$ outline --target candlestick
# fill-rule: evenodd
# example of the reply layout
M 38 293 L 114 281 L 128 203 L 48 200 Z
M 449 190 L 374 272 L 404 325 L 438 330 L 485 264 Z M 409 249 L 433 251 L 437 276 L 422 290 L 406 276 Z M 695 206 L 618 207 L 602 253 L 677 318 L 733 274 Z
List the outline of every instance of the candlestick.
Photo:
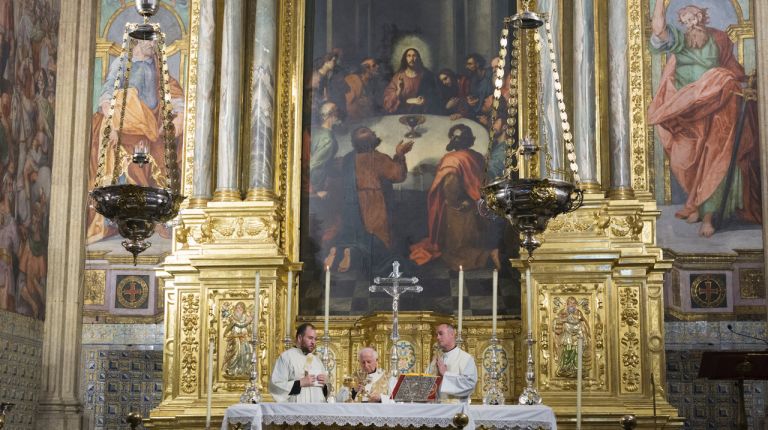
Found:
M 576 426 L 577 430 L 581 430 L 582 396 L 582 388 L 583 344 L 583 338 L 580 333 L 578 337 L 577 364 L 577 396 L 576 403 L 577 421 Z
M 260 307 L 260 272 L 257 271 L 255 277 L 255 288 L 254 303 L 252 336 L 254 339 L 258 337 L 258 315 Z
M 531 270 L 529 265 L 526 269 L 526 292 L 527 300 L 527 326 L 529 332 L 532 332 L 533 328 L 533 295 L 531 277 Z
M 293 278 L 293 274 L 290 269 L 288 272 L 288 280 L 286 302 L 286 309 L 285 332 L 285 337 L 284 341 L 286 349 L 291 347 L 293 339 L 291 332 L 291 316 L 292 298 Z
M 492 337 L 496 337 L 497 327 L 497 301 L 498 279 L 498 271 L 494 268 L 492 279 Z
M 329 320 L 330 298 L 330 270 L 328 266 L 326 266 L 325 275 L 325 292 L 324 315 L 324 333 L 328 333 Z
M 463 301 L 464 279 L 464 275 L 463 266 L 460 266 L 459 274 L 458 305 L 458 331 L 457 335 L 458 343 L 460 343 L 462 339 L 463 315 Z

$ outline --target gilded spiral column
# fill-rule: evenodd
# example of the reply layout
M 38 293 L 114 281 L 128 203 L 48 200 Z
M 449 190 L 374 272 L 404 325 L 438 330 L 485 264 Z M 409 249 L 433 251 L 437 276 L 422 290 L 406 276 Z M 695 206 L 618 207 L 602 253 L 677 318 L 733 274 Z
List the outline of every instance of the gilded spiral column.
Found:
M 250 111 L 250 159 L 249 186 L 247 200 L 271 199 L 274 195 L 273 191 L 274 183 L 274 164 L 273 143 L 276 49 L 276 0 L 261 0 L 256 3 L 254 40 L 253 47 L 253 63 L 250 73 L 250 92 L 251 96 Z
M 189 204 L 193 207 L 204 206 L 212 197 L 212 171 L 213 129 L 215 57 L 216 33 L 215 23 L 216 5 L 216 0 L 201 0 L 200 15 L 198 55 L 198 78 L 196 92 L 196 100 L 197 104 L 195 134 L 194 161 L 193 194 Z
M 573 59 L 574 107 L 574 140 L 578 156 L 577 161 L 582 182 L 582 187 L 589 191 L 601 191 L 596 168 L 596 134 L 595 127 L 596 123 L 595 80 L 595 61 L 594 4 L 593 0 L 576 0 L 573 4 L 573 45 L 574 55 Z
M 243 69 L 244 23 L 245 17 L 243 0 L 227 0 L 224 5 L 222 51 L 221 62 L 218 134 L 217 167 L 216 189 L 214 196 L 214 201 L 239 201 L 241 196 L 238 187 L 238 152 L 240 137 L 240 126 L 241 114 Z
M 609 71 L 609 94 L 610 104 L 609 143 L 611 163 L 611 185 L 608 197 L 622 199 L 629 199 L 635 197 L 631 185 L 630 144 L 629 133 L 630 127 L 629 118 L 627 45 L 628 41 L 627 28 L 627 3 L 622 0 L 608 3 L 609 20 L 608 57 Z

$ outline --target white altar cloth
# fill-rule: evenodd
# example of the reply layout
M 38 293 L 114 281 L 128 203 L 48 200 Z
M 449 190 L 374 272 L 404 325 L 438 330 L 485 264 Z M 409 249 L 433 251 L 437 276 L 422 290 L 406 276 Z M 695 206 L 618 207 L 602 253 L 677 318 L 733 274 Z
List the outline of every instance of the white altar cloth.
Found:
M 480 425 L 486 428 L 507 429 L 556 430 L 556 421 L 552 409 L 546 406 L 470 406 L 459 404 L 415 404 L 343 403 L 327 404 L 263 403 L 258 405 L 246 404 L 236 404 L 227 408 L 222 425 L 222 430 L 229 430 L 229 423 L 250 424 L 252 430 L 261 430 L 263 425 L 281 424 L 296 425 L 339 425 L 389 427 L 424 426 L 444 428 L 453 428 L 453 416 L 460 412 L 466 413 L 471 421 L 464 429 L 471 430 Z

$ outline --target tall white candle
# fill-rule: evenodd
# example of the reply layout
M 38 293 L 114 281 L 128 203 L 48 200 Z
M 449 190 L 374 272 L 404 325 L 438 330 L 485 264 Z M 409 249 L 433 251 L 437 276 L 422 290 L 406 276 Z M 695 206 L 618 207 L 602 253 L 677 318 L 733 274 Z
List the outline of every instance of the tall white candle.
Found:
M 577 422 L 576 426 L 577 430 L 581 430 L 581 417 L 582 409 L 581 405 L 582 401 L 582 372 L 583 342 L 583 338 L 580 334 L 578 338 L 577 363 L 577 397 L 576 402 Z
M 492 336 L 496 336 L 497 326 L 497 302 L 498 280 L 498 272 L 495 268 L 493 271 L 492 284 Z
M 325 275 L 325 287 L 324 320 L 324 335 L 328 334 L 329 319 L 330 297 L 330 270 L 328 266 L 326 266 Z
M 457 335 L 460 337 L 462 332 L 463 322 L 463 305 L 464 275 L 463 266 L 460 266 L 459 276 L 458 303 L 458 331 Z
M 260 306 L 260 273 L 261 272 L 257 271 L 255 277 L 255 284 L 254 303 L 252 335 L 253 339 L 258 339 L 258 318 Z
M 213 363 L 214 356 L 215 340 L 213 336 L 210 336 L 208 352 L 208 362 L 207 385 L 207 399 L 206 422 L 206 429 L 210 429 L 212 410 L 212 393 L 213 371 L 214 368 Z M 211 311 L 212 315 L 216 316 L 215 308 L 215 304 L 211 304 Z
M 533 296 L 531 276 L 531 271 L 530 267 L 526 267 L 526 289 L 527 313 L 527 326 L 529 331 L 533 331 Z
M 291 327 L 291 323 L 292 315 L 291 311 L 292 303 L 293 274 L 289 269 L 288 274 L 288 283 L 287 287 L 286 308 L 286 316 L 285 327 L 286 337 L 292 338 Z

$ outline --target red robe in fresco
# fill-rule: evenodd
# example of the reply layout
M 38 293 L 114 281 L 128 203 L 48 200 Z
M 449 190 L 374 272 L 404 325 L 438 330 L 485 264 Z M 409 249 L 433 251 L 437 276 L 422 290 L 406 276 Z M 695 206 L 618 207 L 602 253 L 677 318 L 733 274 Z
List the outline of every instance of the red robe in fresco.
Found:
M 696 81 L 677 89 L 675 83 L 676 56 L 671 55 L 663 71 L 657 93 L 649 107 L 648 122 L 654 125 L 669 160 L 672 172 L 688 196 L 684 208 L 676 213 L 677 218 L 685 218 L 697 211 L 704 202 L 711 197 L 728 173 L 742 98 L 737 93 L 742 91 L 741 83 L 745 80 L 744 70 L 733 54 L 733 45 L 725 32 L 709 28 L 710 35 L 719 50 L 719 66 L 707 71 Z M 754 103 L 748 103 L 742 135 L 736 161 L 742 174 L 744 208 L 737 214 L 744 220 L 761 224 L 758 136 L 757 119 Z

